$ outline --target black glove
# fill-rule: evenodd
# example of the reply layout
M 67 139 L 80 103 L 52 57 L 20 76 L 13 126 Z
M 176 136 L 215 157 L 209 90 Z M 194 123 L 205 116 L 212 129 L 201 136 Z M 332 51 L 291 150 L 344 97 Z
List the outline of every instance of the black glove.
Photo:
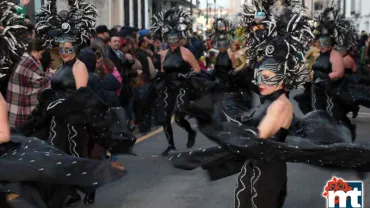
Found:
M 314 71 L 314 80 L 320 79 L 325 80 L 330 80 L 329 74 L 324 73 L 320 71 Z
M 229 76 L 235 76 L 236 75 L 236 71 L 234 70 L 230 70 L 228 73 Z

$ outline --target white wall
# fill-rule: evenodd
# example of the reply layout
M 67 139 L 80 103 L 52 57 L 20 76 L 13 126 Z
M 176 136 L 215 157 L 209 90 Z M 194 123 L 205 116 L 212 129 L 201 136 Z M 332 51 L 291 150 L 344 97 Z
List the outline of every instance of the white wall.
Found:
M 359 17 L 355 17 L 354 15 L 351 15 L 351 11 L 354 9 L 351 9 L 352 4 L 352 0 L 347 0 L 346 5 L 346 17 L 352 19 L 357 27 L 358 31 L 360 32 L 363 30 L 368 33 L 370 33 L 369 22 L 370 24 L 370 0 L 356 0 L 354 1 L 356 6 L 355 10 L 360 14 Z

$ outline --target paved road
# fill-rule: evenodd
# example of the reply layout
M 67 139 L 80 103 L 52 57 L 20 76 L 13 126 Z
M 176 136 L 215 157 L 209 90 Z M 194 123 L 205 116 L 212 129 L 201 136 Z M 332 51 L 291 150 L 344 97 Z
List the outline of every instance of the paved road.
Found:
M 236 181 L 236 176 L 232 176 L 215 182 L 210 182 L 207 178 L 207 176 L 203 170 L 186 171 L 175 169 L 171 166 L 167 158 L 158 155 L 166 148 L 166 140 L 163 132 L 161 132 L 137 144 L 135 149 L 138 156 L 123 156 L 119 159 L 129 171 L 127 176 L 118 182 L 102 187 L 98 192 L 95 204 L 88 207 L 93 208 L 200 208 L 233 208 L 233 193 Z M 288 195 L 286 201 L 285 207 L 290 208 L 325 208 L 325 199 L 321 197 L 324 185 L 333 175 L 349 180 L 357 180 L 356 173 L 351 171 L 336 171 L 323 169 L 316 167 L 303 164 L 288 164 Z M 369 137 L 370 111 L 366 109 L 362 109 L 359 117 L 354 121 L 357 125 L 358 141 L 362 142 L 366 142 Z M 187 150 L 185 145 L 187 138 L 185 131 L 174 125 L 175 139 L 178 150 Z M 213 144 L 202 135 L 198 134 L 196 148 L 209 146 Z M 365 183 L 365 204 L 370 204 L 370 188 L 369 179 Z M 83 205 L 77 205 L 74 207 L 87 207 Z M 298 116 L 301 113 L 297 111 Z

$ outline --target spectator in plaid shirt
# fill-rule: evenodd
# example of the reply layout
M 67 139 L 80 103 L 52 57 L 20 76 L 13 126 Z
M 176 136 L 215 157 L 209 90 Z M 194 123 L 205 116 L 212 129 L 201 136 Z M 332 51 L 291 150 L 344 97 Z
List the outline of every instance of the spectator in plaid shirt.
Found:
M 15 127 L 21 124 L 26 121 L 33 109 L 37 106 L 38 102 L 37 95 L 44 89 L 49 87 L 50 75 L 45 73 L 40 62 L 42 55 L 44 51 L 43 42 L 37 39 L 33 39 L 29 44 L 27 49 L 29 56 L 23 56 L 16 68 L 14 72 L 11 76 L 8 84 L 7 99 L 9 115 L 9 123 L 11 127 Z

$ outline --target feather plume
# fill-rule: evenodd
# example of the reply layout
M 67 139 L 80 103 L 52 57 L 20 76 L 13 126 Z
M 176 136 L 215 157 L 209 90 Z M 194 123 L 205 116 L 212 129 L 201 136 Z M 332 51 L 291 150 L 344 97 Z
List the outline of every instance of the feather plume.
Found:
M 217 41 L 224 40 L 229 40 L 233 37 L 231 37 L 235 31 L 235 29 L 233 25 L 227 20 L 222 18 L 218 18 L 216 19 L 215 19 L 212 25 L 211 31 L 208 34 L 209 39 L 215 44 Z
M 77 45 L 82 45 L 88 43 L 89 39 L 95 34 L 96 19 L 98 15 L 98 13 L 96 9 L 93 5 L 86 3 L 82 0 L 69 0 L 68 3 L 70 7 L 69 11 L 64 10 L 57 13 L 56 0 L 48 0 L 36 14 L 36 19 L 37 23 L 35 27 L 36 32 L 36 36 L 44 41 L 46 45 L 50 48 L 56 47 L 58 45 L 56 43 L 58 38 L 67 37 Z
M 0 3 L 0 48 L 1 46 L 0 55 L 0 78 L 10 74 L 10 70 L 9 70 L 16 61 L 19 60 L 25 50 L 27 43 L 25 44 L 27 27 L 23 26 L 19 23 L 22 19 L 22 15 L 17 15 L 16 12 L 18 6 L 13 3 L 6 1 L 1 0 Z
M 289 90 L 301 87 L 306 79 L 308 72 L 304 66 L 304 53 L 308 48 L 314 36 L 310 28 L 310 18 L 307 13 L 302 13 L 301 10 L 300 5 L 292 4 L 293 5 L 282 4 L 280 10 L 272 15 L 269 14 L 270 18 L 263 21 L 263 26 L 265 27 L 259 29 L 261 35 L 254 39 L 254 41 L 248 41 L 247 46 L 247 57 L 250 59 L 264 59 L 262 60 L 273 59 L 277 63 L 275 69 L 277 75 L 276 80 L 284 80 L 285 85 Z
M 354 25 L 352 21 L 346 19 L 344 15 L 340 13 L 340 12 L 337 8 L 335 3 L 332 3 L 331 5 L 325 8 L 316 20 L 314 34 L 319 37 L 322 36 L 327 36 L 331 38 L 334 43 L 334 47 L 337 49 L 343 49 L 347 50 L 351 47 L 356 43 L 356 35 L 357 33 Z
M 155 14 L 152 20 L 152 25 L 150 29 L 154 37 L 159 37 L 163 39 L 166 39 L 167 34 L 171 32 L 173 32 L 178 33 L 181 37 L 186 38 L 190 36 L 192 31 L 192 19 L 190 14 L 191 13 L 187 11 L 179 8 L 173 8 L 166 11 Z

